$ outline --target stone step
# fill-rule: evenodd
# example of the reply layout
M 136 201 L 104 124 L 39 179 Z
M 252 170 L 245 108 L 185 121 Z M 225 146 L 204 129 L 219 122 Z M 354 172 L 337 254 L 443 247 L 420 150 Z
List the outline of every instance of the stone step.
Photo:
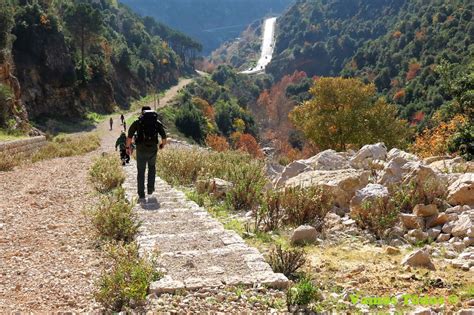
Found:
M 155 230 L 143 229 L 137 240 L 142 248 L 157 249 L 161 252 L 173 252 L 179 249 L 179 251 L 205 250 L 209 250 L 233 244 L 245 244 L 243 240 L 236 234 L 229 233 L 221 226 L 211 230 L 192 232 L 180 234 L 152 234 Z

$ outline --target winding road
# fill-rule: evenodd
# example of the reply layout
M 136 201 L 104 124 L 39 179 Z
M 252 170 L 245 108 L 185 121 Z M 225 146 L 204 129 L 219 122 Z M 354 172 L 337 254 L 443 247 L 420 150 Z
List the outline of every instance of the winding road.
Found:
M 261 56 L 258 61 L 256 66 L 247 70 L 240 72 L 246 74 L 255 74 L 264 72 L 266 67 L 270 62 L 272 58 L 274 47 L 274 40 L 276 23 L 277 17 L 272 17 L 274 18 L 269 18 L 265 20 L 264 28 L 264 32 L 262 41 L 261 52 Z

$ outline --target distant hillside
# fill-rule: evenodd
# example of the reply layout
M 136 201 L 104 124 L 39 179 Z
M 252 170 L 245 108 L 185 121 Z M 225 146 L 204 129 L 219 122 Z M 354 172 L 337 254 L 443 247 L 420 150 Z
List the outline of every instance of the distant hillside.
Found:
M 139 13 L 145 16 L 150 16 L 187 34 L 196 39 L 203 44 L 206 55 L 226 41 L 236 38 L 248 25 L 270 13 L 282 13 L 294 0 L 119 0 L 131 7 Z
M 0 128 L 16 128 L 18 120 L 25 120 L 27 111 L 29 118 L 44 125 L 49 118 L 62 119 L 80 119 L 89 111 L 105 113 L 111 112 L 117 105 L 126 109 L 130 101 L 146 94 L 151 90 L 162 89 L 176 82 L 181 73 L 190 68 L 191 60 L 201 48 L 201 45 L 187 36 L 149 18 L 143 19 L 124 5 L 118 5 L 115 0 L 57 1 L 42 1 L 35 4 L 29 4 L 23 0 L 9 0 L 0 4 L 0 96 Z
M 274 59 L 267 69 L 277 78 L 293 73 L 295 70 L 304 71 L 310 76 L 357 76 L 376 83 L 378 90 L 403 107 L 402 115 L 410 119 L 418 111 L 430 113 L 441 105 L 446 98 L 440 88 L 439 77 L 435 67 L 445 60 L 451 63 L 466 64 L 474 58 L 474 22 L 472 17 L 474 5 L 472 1 L 466 0 L 443 1 L 403 0 L 298 0 L 278 21 L 277 39 Z

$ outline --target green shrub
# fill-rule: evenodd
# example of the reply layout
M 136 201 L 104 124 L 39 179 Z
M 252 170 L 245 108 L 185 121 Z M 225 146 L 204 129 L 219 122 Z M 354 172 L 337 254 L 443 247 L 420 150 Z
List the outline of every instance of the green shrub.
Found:
M 207 133 L 207 122 L 205 117 L 201 111 L 197 109 L 194 105 L 189 104 L 182 107 L 178 112 L 175 119 L 175 124 L 178 130 L 186 136 L 192 138 L 199 143 L 203 143 L 206 137 Z
M 388 229 L 393 227 L 398 222 L 398 218 L 400 211 L 400 209 L 392 199 L 377 198 L 376 200 L 364 202 L 361 206 L 360 210 L 352 210 L 351 215 L 359 226 L 366 229 L 375 234 L 378 238 L 383 238 Z
M 301 279 L 294 285 L 288 289 L 287 294 L 287 300 L 288 310 L 291 311 L 295 306 L 299 308 L 308 306 L 310 303 L 316 301 L 317 297 L 318 290 L 309 278 L 306 277 Z
M 32 162 L 35 162 L 47 159 L 80 155 L 96 150 L 100 145 L 100 138 L 95 134 L 85 134 L 87 135 L 71 136 L 56 136 L 53 140 L 43 147 L 31 157 Z
M 294 276 L 297 271 L 306 263 L 306 256 L 304 250 L 299 248 L 289 249 L 283 249 L 280 244 L 272 248 L 268 256 L 267 260 L 269 264 L 272 268 L 274 272 L 281 273 L 288 277 Z
M 239 210 L 252 209 L 258 204 L 262 190 L 266 183 L 264 171 L 261 164 L 257 162 L 251 162 L 253 163 L 244 164 L 239 168 L 235 169 L 232 174 L 229 174 L 229 179 L 234 185 L 227 195 L 227 201 L 234 209 Z
M 257 229 L 261 224 L 263 224 L 265 231 L 269 231 L 276 230 L 281 226 L 284 214 L 285 214 L 282 204 L 281 193 L 277 191 L 271 190 L 266 191 L 261 200 L 261 205 L 257 211 L 255 215 L 256 219 L 256 225 Z
M 162 277 L 162 274 L 156 271 L 156 262 L 154 258 L 140 257 L 137 243 L 132 243 L 127 245 L 117 244 L 119 245 L 111 245 L 109 251 L 112 261 L 112 265 L 110 269 L 102 274 L 97 284 L 97 289 L 94 295 L 96 300 L 104 307 L 108 310 L 115 311 L 122 311 L 125 307 L 134 308 L 139 307 L 144 305 L 149 288 L 150 283 L 157 280 Z
M 138 232 L 140 225 L 140 223 L 136 214 L 133 210 L 134 205 L 128 202 L 128 201 L 125 197 L 125 193 L 123 189 L 119 188 L 112 193 L 111 195 L 103 197 L 99 206 L 90 212 L 91 219 L 97 235 L 101 239 L 107 241 L 122 241 L 126 243 L 133 241 Z
M 121 166 L 121 163 L 117 155 L 104 155 L 96 159 L 89 172 L 90 177 L 93 184 L 96 190 L 102 193 L 109 192 L 118 187 L 125 181 L 125 175 Z

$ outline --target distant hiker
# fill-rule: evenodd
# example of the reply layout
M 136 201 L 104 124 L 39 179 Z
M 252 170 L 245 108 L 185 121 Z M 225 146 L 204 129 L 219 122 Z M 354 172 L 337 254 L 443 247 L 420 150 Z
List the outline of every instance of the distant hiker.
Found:
M 109 121 L 110 126 L 110 130 L 112 130 L 113 124 L 113 118 L 111 117 Z
M 123 114 L 121 114 L 120 118 L 122 126 L 124 124 L 125 118 Z
M 127 141 L 126 145 L 127 153 L 130 154 L 131 150 L 132 141 L 135 134 L 137 169 L 137 188 L 138 196 L 142 201 L 145 197 L 145 172 L 147 164 L 148 166 L 147 191 L 150 196 L 155 191 L 156 160 L 158 148 L 162 149 L 167 144 L 167 137 L 163 125 L 158 119 L 158 114 L 151 110 L 150 106 L 144 106 L 142 109 L 142 113 L 138 120 L 133 122 L 129 128 Z M 161 137 L 161 144 L 158 138 L 159 134 Z
M 115 145 L 115 149 L 117 152 L 117 146 L 120 150 L 120 158 L 122 162 L 122 165 L 128 164 L 130 161 L 130 156 L 126 149 L 126 142 L 127 140 L 126 135 L 124 131 L 122 131 L 119 137 L 116 141 Z
M 127 131 L 126 127 L 127 127 L 125 120 L 123 123 L 124 131 L 125 133 Z

